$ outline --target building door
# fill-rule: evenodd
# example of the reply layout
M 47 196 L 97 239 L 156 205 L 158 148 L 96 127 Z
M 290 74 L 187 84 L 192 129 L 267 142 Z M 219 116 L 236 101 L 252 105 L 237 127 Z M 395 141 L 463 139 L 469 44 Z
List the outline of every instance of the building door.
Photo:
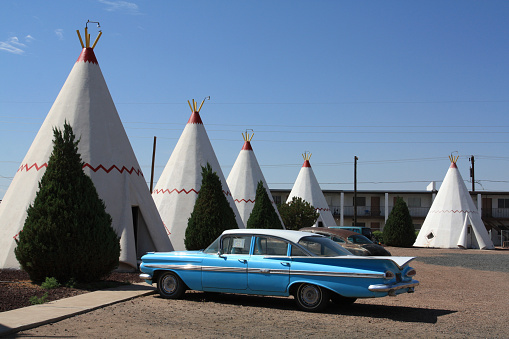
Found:
M 491 218 L 492 216 L 492 198 L 482 198 L 482 217 Z
M 380 216 L 381 212 L 380 207 L 380 197 L 376 197 L 375 196 L 371 197 L 371 216 Z

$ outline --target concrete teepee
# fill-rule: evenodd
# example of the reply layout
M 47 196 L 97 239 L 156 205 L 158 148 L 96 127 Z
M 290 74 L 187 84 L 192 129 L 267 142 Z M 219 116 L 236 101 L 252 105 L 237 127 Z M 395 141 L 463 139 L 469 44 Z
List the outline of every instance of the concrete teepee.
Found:
M 202 183 L 202 167 L 209 163 L 220 179 L 226 196 L 235 214 L 238 227 L 245 228 L 243 224 L 207 134 L 199 113 L 203 105 L 204 100 L 198 109 L 196 103 L 193 99 L 193 104 L 189 103 L 192 113 L 152 193 L 153 198 L 165 225 L 168 229 L 170 238 L 175 250 L 185 250 L 184 239 L 189 217 L 193 210 Z
M 281 226 L 284 227 L 276 205 L 273 200 L 269 189 L 255 155 L 251 145 L 251 141 L 255 133 L 249 135 L 246 131 L 246 134 L 242 133 L 244 141 L 243 146 L 233 166 L 227 179 L 227 183 L 230 189 L 241 218 L 243 222 L 246 226 L 254 206 L 255 202 L 257 186 L 261 180 L 265 188 L 275 210 L 281 221 Z M 274 225 L 275 228 L 280 225 Z
M 308 202 L 318 211 L 320 215 L 317 220 L 314 226 L 322 226 L 324 227 L 337 226 L 317 180 L 311 167 L 309 160 L 311 156 L 311 152 L 303 154 L 304 162 L 302 167 L 287 200 L 287 203 L 291 201 L 294 196 L 299 197 Z
M 90 48 L 90 35 L 85 27 L 85 46 L 78 31 L 78 35 L 83 49 L 26 155 L 0 205 L 0 268 L 20 268 L 14 254 L 15 238 L 23 228 L 27 208 L 33 201 L 53 147 L 53 128 L 63 128 L 64 120 L 70 124 L 76 136 L 80 141 L 78 150 L 83 160 L 85 173 L 90 176 L 113 221 L 112 225 L 121 239 L 120 269 L 136 269 L 138 257 L 149 251 L 171 251 L 172 247 L 150 193 L 118 114 L 95 56 L 94 48 L 101 34 Z
M 493 249 L 494 247 L 484 224 L 456 165 L 457 157 L 450 156 L 451 164 L 448 171 L 427 215 L 416 240 L 413 246 L 418 247 L 451 248 L 468 248 Z

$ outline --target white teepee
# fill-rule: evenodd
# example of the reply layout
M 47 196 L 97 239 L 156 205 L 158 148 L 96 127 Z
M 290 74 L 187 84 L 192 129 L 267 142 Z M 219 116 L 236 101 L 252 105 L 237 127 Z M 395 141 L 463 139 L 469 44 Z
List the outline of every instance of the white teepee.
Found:
M 62 129 L 65 121 L 70 124 L 76 136 L 80 140 L 78 150 L 84 163 L 84 170 L 94 183 L 100 198 L 105 202 L 106 210 L 112 217 L 112 226 L 121 239 L 120 269 L 137 268 L 137 259 L 147 251 L 170 251 L 172 247 L 150 193 L 118 114 L 95 56 L 93 48 L 99 37 L 95 41 L 94 46 L 90 47 L 90 36 L 85 28 L 86 46 L 82 45 L 83 49 L 26 155 L 0 205 L 0 268 L 20 268 L 14 254 L 15 238 L 23 228 L 27 208 L 34 200 L 38 187 L 38 183 L 44 174 L 53 146 L 53 128 Z
M 193 210 L 202 183 L 202 167 L 209 163 L 213 170 L 220 178 L 224 192 L 235 214 L 238 227 L 244 228 L 243 224 L 213 149 L 199 113 L 203 102 L 197 110 L 195 100 L 192 106 L 189 102 L 192 113 L 152 193 L 153 198 L 163 221 L 169 232 L 169 237 L 176 250 L 185 250 L 184 239 L 189 217 Z
M 274 227 L 284 227 L 276 205 L 273 200 L 271 193 L 266 182 L 251 145 L 251 141 L 254 134 L 250 136 L 246 131 L 246 135 L 243 134 L 244 144 L 233 166 L 227 179 L 227 184 L 230 189 L 241 218 L 245 226 L 254 207 L 258 183 L 262 181 L 263 184 L 274 208 L 281 221 L 281 225 L 274 225 Z
M 450 157 L 451 164 L 440 188 L 422 226 L 418 236 L 413 246 L 418 247 L 447 248 L 468 248 L 493 249 L 494 245 L 489 236 L 484 224 L 456 165 L 457 157 Z
M 321 226 L 325 227 L 336 226 L 336 223 L 317 180 L 311 167 L 309 160 L 311 156 L 311 152 L 303 154 L 304 162 L 302 167 L 287 200 L 287 203 L 291 201 L 294 196 L 299 197 L 311 204 L 320 214 L 314 226 Z

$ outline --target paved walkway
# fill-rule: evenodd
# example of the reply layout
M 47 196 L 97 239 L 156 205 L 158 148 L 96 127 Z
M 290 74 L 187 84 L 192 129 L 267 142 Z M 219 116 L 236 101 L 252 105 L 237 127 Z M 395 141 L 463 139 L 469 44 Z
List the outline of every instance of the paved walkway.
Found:
M 43 304 L 26 307 L 4 312 L 0 312 L 0 337 L 5 335 L 51 323 L 79 314 L 85 313 L 98 308 L 127 300 L 133 298 L 154 293 L 155 288 L 144 283 L 125 285 L 119 287 L 87 293 L 72 297 L 54 301 Z

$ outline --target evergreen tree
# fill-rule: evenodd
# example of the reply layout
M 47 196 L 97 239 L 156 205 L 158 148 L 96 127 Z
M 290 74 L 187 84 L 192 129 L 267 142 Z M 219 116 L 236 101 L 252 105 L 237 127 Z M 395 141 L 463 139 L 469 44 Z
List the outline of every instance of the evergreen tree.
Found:
M 395 205 L 389 215 L 383 230 L 383 240 L 386 245 L 401 247 L 411 247 L 415 241 L 416 237 L 411 216 L 410 215 L 407 205 L 402 198 L 397 198 Z
M 255 199 L 255 203 L 253 209 L 247 222 L 247 228 L 281 229 L 282 227 L 281 222 L 275 210 L 264 186 L 262 181 L 259 181 L 257 187 Z
M 305 227 L 310 227 L 314 225 L 319 216 L 319 214 L 313 206 L 308 202 L 299 197 L 293 197 L 292 201 L 285 204 L 280 204 L 278 207 L 279 212 L 286 229 L 294 230 L 298 230 Z
M 39 183 L 39 190 L 32 205 L 27 209 L 27 216 L 15 250 L 16 257 L 21 266 L 29 275 L 33 282 L 42 282 L 47 277 L 52 277 L 63 283 L 73 280 L 77 282 L 88 282 L 98 280 L 118 266 L 120 251 L 119 238 L 111 226 L 112 218 L 105 212 L 105 204 L 99 197 L 92 181 L 83 171 L 83 163 L 78 150 L 78 145 L 70 125 L 65 122 L 63 132 L 54 127 L 54 146 L 44 174 Z
M 238 228 L 234 212 L 224 194 L 221 182 L 217 173 L 213 171 L 209 163 L 204 168 L 202 165 L 202 181 L 200 190 L 192 213 L 188 221 L 188 225 L 186 229 L 184 243 L 187 250 L 197 250 L 206 248 L 210 244 L 225 230 L 234 228 Z

